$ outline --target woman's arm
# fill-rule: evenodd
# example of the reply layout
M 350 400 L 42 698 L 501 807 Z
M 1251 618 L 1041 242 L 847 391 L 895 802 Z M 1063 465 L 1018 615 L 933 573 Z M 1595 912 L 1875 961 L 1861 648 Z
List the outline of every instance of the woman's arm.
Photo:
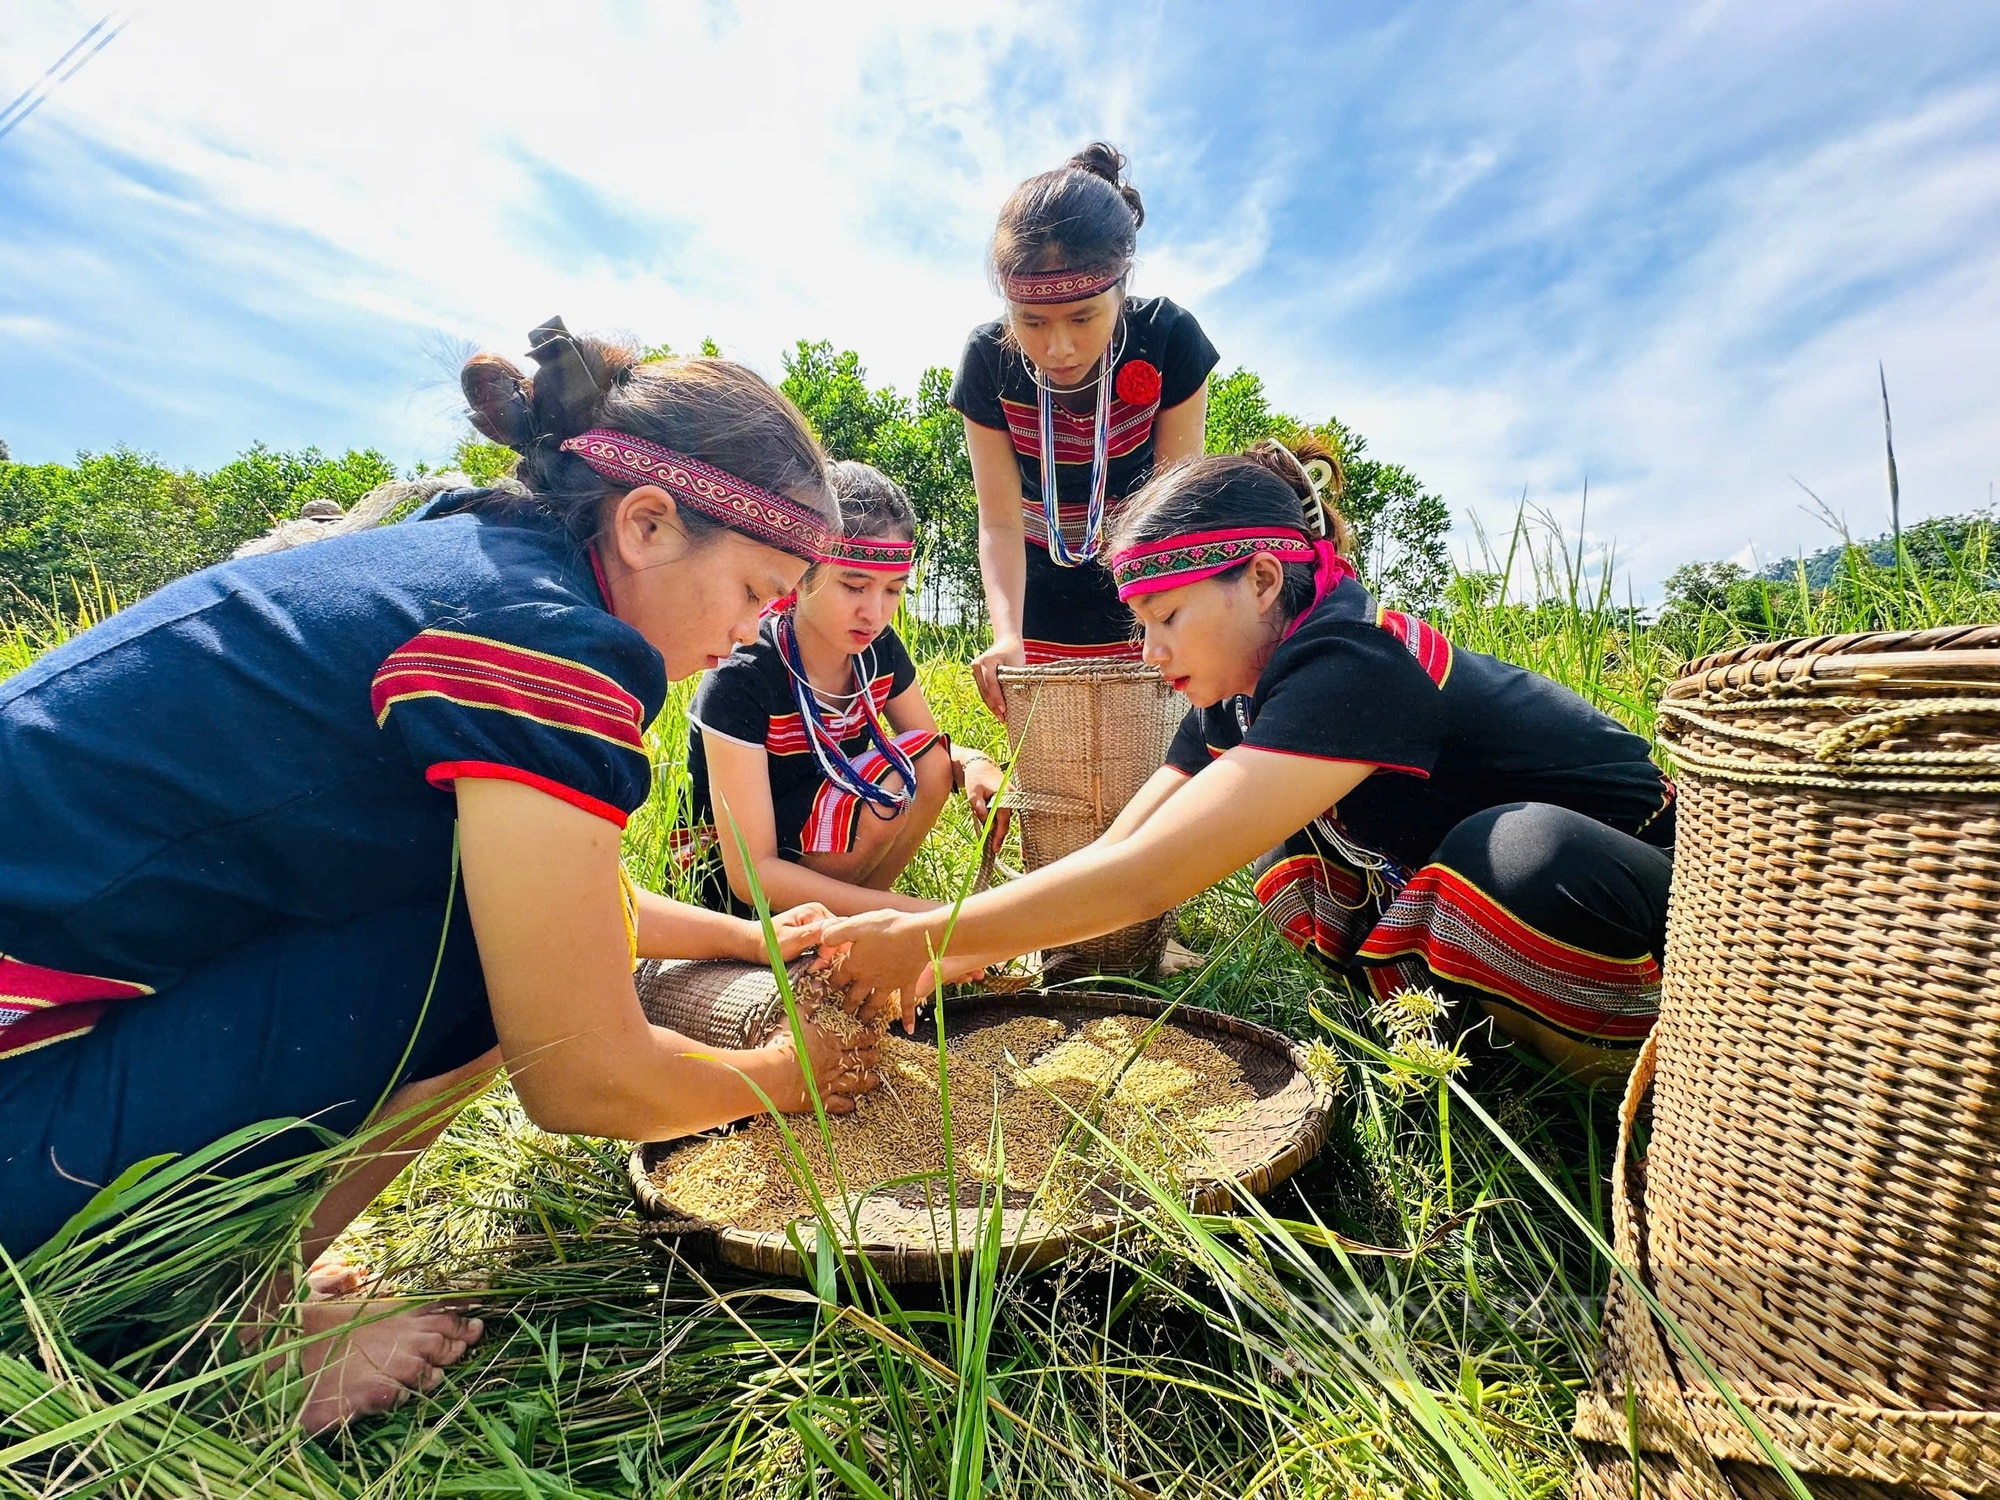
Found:
M 703 736 L 712 799 L 715 803 L 718 843 L 730 887 L 740 901 L 751 900 L 747 870 L 752 866 L 773 911 L 816 902 L 837 914 L 879 910 L 919 912 L 935 909 L 936 903 L 897 893 L 850 884 L 782 857 L 779 847 L 769 779 L 768 751 L 713 735 Z M 730 827 L 731 815 L 750 857 L 748 867 Z
M 1154 472 L 1159 473 L 1186 459 L 1199 456 L 1204 450 L 1207 387 L 1205 383 L 1192 395 L 1175 406 L 1160 412 L 1156 417 L 1154 433 L 1155 453 Z
M 1121 842 L 1137 831 L 1173 796 L 1189 784 L 1191 778 L 1174 766 L 1162 766 L 1139 790 L 1120 812 L 1107 830 L 1093 843 L 1097 845 L 1109 845 Z
M 1213 885 L 1333 807 L 1375 769 L 1367 764 L 1282 754 L 1238 746 L 1161 800 L 1132 832 L 1117 841 L 1101 840 L 1041 870 L 964 902 L 949 946 L 953 955 L 1000 957 L 1080 941 L 1148 919 Z M 920 973 L 944 935 L 949 913 L 914 915 L 879 913 L 834 922 L 824 931 L 824 945 L 852 944 L 840 973 L 851 1007 L 900 990 L 906 1026 L 913 1023 Z
M 763 964 L 768 959 L 760 924 L 671 899 L 646 890 L 638 888 L 638 950 L 640 958 L 730 959 Z M 791 959 L 818 941 L 821 924 L 833 913 L 804 904 L 789 910 L 774 905 L 773 920 L 782 958 Z
M 761 1049 L 710 1049 L 646 1022 L 634 992 L 621 908 L 617 829 L 613 824 L 531 788 L 503 780 L 461 779 L 456 788 L 465 890 L 502 1052 L 528 1116 L 547 1130 L 643 1140 L 671 1138 L 720 1125 L 763 1110 L 754 1083 L 781 1109 L 798 1110 L 810 1102 L 788 1032 Z M 829 1109 L 845 1111 L 854 1093 L 871 1085 L 873 1061 L 864 1048 L 848 1054 L 827 1034 L 808 1027 L 809 1055 Z
M 1004 718 L 1004 704 L 996 673 L 998 667 L 1024 664 L 1022 613 L 1026 576 L 1026 559 L 1021 476 L 1011 436 L 1006 431 L 983 426 L 967 418 L 964 424 L 979 513 L 978 555 L 994 644 L 973 661 L 975 680 L 984 700 L 995 715 Z

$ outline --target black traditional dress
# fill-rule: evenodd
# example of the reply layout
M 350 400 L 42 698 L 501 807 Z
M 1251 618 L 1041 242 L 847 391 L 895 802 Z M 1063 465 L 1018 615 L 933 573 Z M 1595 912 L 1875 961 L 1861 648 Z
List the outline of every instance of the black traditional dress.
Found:
M 1039 388 L 1033 366 L 1008 339 L 1004 322 L 994 321 L 977 328 L 967 342 L 948 402 L 971 422 L 1009 434 L 1021 475 L 1027 570 L 1022 622 L 1027 664 L 1098 658 L 1137 658 L 1132 619 L 1100 561 L 1066 567 L 1052 558 L 1042 496 Z M 1112 344 L 1112 387 L 1105 432 L 1105 503 L 1107 519 L 1154 472 L 1156 416 L 1200 392 L 1219 356 L 1193 316 L 1165 297 L 1128 299 Z M 1073 549 L 1084 545 L 1096 438 L 1095 386 L 1081 392 L 1055 394 L 1052 412 L 1060 532 Z
M 1609 1048 L 1637 1047 L 1657 1013 L 1674 825 L 1673 790 L 1638 737 L 1564 687 L 1531 671 L 1455 646 L 1426 622 L 1378 606 L 1358 578 L 1340 582 L 1274 651 L 1252 696 L 1189 712 L 1169 752 L 1169 764 L 1191 776 L 1234 746 L 1373 765 L 1376 773 L 1258 864 L 1256 895 L 1290 940 L 1333 970 L 1353 976 L 1379 996 L 1425 986 L 1511 1008 L 1574 1040 Z

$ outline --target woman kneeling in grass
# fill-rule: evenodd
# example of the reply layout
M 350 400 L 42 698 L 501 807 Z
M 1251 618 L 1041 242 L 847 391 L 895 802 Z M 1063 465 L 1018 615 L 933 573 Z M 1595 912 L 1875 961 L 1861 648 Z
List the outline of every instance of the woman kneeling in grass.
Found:
M 830 468 L 843 528 L 789 602 L 766 617 L 755 641 L 706 674 L 693 705 L 689 758 L 696 843 L 718 840 L 722 877 L 708 880 L 703 898 L 720 909 L 747 910 L 750 867 L 773 906 L 815 902 L 842 914 L 880 909 L 931 910 L 938 904 L 889 889 L 928 835 L 951 789 L 963 790 L 975 816 L 983 820 L 1002 780 L 998 766 L 981 752 L 952 744 L 938 729 L 917 682 L 914 664 L 892 625 L 913 565 L 914 516 L 906 496 L 892 480 L 866 464 L 839 461 Z
M 950 939 L 952 961 L 993 960 L 1112 931 L 1169 909 L 1259 857 L 1258 898 L 1295 944 L 1383 996 L 1423 984 L 1482 1004 L 1498 1028 L 1577 1074 L 1625 1065 L 1656 1015 L 1673 833 L 1672 791 L 1637 736 L 1546 677 L 1453 645 L 1424 621 L 1378 606 L 1342 555 L 1346 529 L 1320 498 L 1338 487 L 1331 457 L 1264 445 L 1244 455 L 1195 459 L 1151 481 L 1117 523 L 1111 572 L 1144 628 L 1144 658 L 1193 703 L 1163 767 L 1094 845 L 1018 881 L 966 901 Z M 944 945 L 949 914 L 880 914 L 833 923 L 825 941 L 853 943 L 845 965 L 850 1001 L 900 991 L 907 1020 L 930 949 Z
M 160 1153 L 186 1154 L 260 1121 L 302 1116 L 344 1138 L 397 1119 L 396 1151 L 366 1155 L 319 1202 L 301 1247 L 309 1264 L 502 1062 L 532 1120 L 550 1130 L 643 1140 L 692 1133 L 762 1110 L 756 1086 L 785 1110 L 811 1104 L 790 1035 L 752 1052 L 707 1051 L 645 1022 L 631 980 L 638 956 L 763 958 L 756 925 L 635 890 L 621 873 L 620 829 L 649 791 L 644 732 L 668 689 L 754 637 L 761 608 L 794 587 L 838 527 L 819 448 L 794 408 L 752 372 L 718 360 L 652 361 L 568 333 L 557 319 L 532 334 L 537 374 L 479 355 L 462 377 L 477 427 L 520 453 L 518 485 L 444 494 L 409 522 L 214 567 L 167 586 L 0 685 L 0 1246 L 25 1256 L 129 1166 Z M 307 1344 L 306 1428 L 320 1430 L 428 1387 L 480 1332 L 477 1321 L 439 1310 L 360 1319 L 361 1303 L 308 1302 L 305 1331 L 353 1330 Z M 835 1111 L 875 1080 L 869 1051 L 807 1029 L 813 1075 Z M 775 921 L 787 956 L 814 943 L 828 912 L 804 905 Z M 297 1157 L 318 1141 L 297 1128 L 232 1161 L 235 1170 Z

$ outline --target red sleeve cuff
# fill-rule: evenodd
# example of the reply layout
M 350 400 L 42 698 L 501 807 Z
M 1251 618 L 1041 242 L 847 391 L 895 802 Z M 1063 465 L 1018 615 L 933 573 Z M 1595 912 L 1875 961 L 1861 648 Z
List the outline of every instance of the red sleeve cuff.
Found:
M 425 773 L 428 783 L 441 789 L 449 789 L 457 779 L 498 779 L 520 783 L 608 821 L 621 830 L 627 825 L 628 815 L 625 811 L 549 778 L 516 767 L 480 761 L 455 761 L 432 764 Z

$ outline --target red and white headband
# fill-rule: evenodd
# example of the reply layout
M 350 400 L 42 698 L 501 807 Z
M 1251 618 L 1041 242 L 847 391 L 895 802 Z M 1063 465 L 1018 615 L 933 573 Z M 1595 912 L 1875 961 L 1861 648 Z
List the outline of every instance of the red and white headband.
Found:
M 1121 600 L 1193 584 L 1244 564 L 1260 554 L 1268 554 L 1282 562 L 1321 562 L 1321 548 L 1332 549 L 1297 530 L 1280 527 L 1246 527 L 1189 533 L 1124 549 L 1112 556 L 1109 565 Z
M 884 572 L 907 572 L 914 567 L 915 541 L 842 537 L 830 539 L 817 561 L 830 566 Z
M 999 278 L 1005 300 L 1018 304 L 1061 304 L 1085 300 L 1118 285 L 1124 278 L 1129 268 L 1122 265 L 1111 270 L 1098 272 L 1060 269 L 1012 275 L 1003 275 Z
M 836 538 L 823 517 L 786 496 L 762 488 L 712 465 L 643 438 L 610 429 L 592 429 L 562 442 L 562 451 L 574 453 L 605 479 L 632 487 L 657 485 L 697 512 L 737 532 L 811 562 L 818 560 Z

